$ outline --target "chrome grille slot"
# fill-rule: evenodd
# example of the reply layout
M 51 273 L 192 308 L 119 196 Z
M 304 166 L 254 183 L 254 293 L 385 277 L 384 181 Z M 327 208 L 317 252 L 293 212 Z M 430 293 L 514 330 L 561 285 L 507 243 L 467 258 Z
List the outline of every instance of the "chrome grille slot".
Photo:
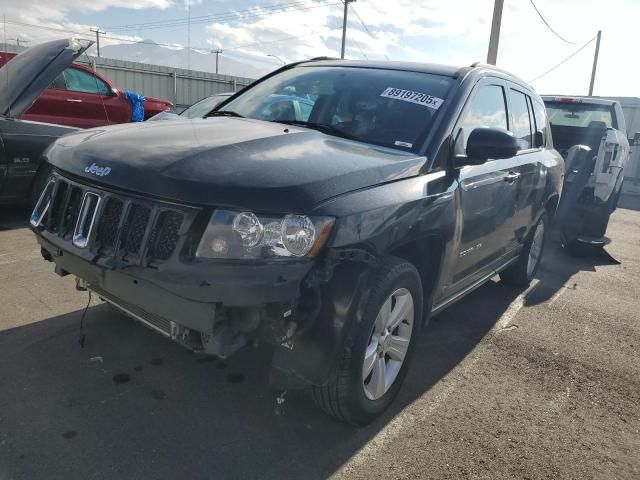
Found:
M 75 186 L 71 188 L 66 208 L 64 210 L 65 212 L 63 220 L 61 234 L 65 239 L 69 239 L 73 228 L 78 218 L 78 215 L 83 193 L 80 188 Z
M 99 206 L 102 198 L 97 194 L 92 192 L 85 192 L 83 197 L 79 215 L 76 224 L 74 231 L 72 243 L 79 248 L 85 248 L 88 244 L 95 225 L 95 221 Z
M 57 232 L 60 227 L 68 192 L 69 185 L 65 182 L 59 180 L 57 183 L 57 189 L 53 199 L 48 221 L 46 226 L 52 231 Z
M 35 227 L 40 226 L 50 207 L 52 201 L 52 197 L 55 185 L 55 180 L 51 178 L 47 183 L 43 191 L 40 196 L 38 201 L 32 213 L 30 220 L 31 225 Z

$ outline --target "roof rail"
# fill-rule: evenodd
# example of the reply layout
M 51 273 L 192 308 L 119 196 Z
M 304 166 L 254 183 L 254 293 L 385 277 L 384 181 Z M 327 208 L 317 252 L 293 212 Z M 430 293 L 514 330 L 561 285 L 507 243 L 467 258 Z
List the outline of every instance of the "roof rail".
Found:
M 498 72 L 506 74 L 523 83 L 526 85 L 530 85 L 519 77 L 511 72 L 500 68 L 494 65 L 485 63 L 480 61 L 476 61 L 469 66 L 472 68 L 483 68 L 497 71 Z
M 305 61 L 316 61 L 335 60 L 341 60 L 335 57 L 323 56 L 317 56 L 319 57 L 314 57 L 307 60 Z

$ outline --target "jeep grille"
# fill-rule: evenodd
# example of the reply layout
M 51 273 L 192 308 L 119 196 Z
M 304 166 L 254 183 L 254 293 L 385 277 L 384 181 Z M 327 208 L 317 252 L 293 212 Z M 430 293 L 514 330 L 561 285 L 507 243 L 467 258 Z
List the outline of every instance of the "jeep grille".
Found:
M 86 249 L 102 257 L 129 264 L 145 264 L 167 261 L 175 254 L 185 234 L 186 228 L 193 220 L 198 212 L 196 208 L 134 197 L 78 183 L 63 177 L 56 173 L 48 184 L 32 217 L 32 224 L 51 233 L 81 249 Z

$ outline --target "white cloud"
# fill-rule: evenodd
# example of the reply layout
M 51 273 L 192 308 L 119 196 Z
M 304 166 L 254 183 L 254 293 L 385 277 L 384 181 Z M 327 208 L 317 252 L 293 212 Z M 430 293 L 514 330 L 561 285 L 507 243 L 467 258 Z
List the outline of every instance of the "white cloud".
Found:
M 419 3 L 409 0 L 400 0 L 391 4 L 382 0 L 370 0 L 355 4 L 349 14 L 350 23 L 347 38 L 347 57 L 362 58 L 364 53 L 368 58 L 383 59 L 387 57 L 408 56 L 402 53 L 417 52 L 420 41 L 430 38 L 456 38 L 466 34 L 472 43 L 486 27 L 484 18 L 491 0 L 460 0 L 446 3 L 438 0 L 428 0 Z M 342 9 L 340 5 L 319 6 L 310 9 L 300 10 L 291 9 L 285 12 L 257 18 L 239 18 L 234 22 L 214 23 L 208 27 L 211 44 L 230 50 L 235 49 L 245 52 L 266 52 L 271 49 L 280 56 L 290 61 L 328 54 L 335 56 L 339 55 L 341 37 Z M 425 51 L 421 57 L 441 57 L 437 53 Z M 285 35 L 299 38 L 278 42 Z M 362 26 L 361 18 L 367 26 L 370 33 Z M 459 14 L 462 9 L 466 15 Z
M 74 35 L 94 39 L 93 35 L 89 30 L 96 25 L 79 24 L 68 20 L 68 14 L 72 12 L 100 12 L 113 7 L 121 7 L 136 10 L 151 8 L 165 9 L 172 5 L 172 0 L 93 0 L 89 2 L 85 0 L 57 0 L 47 3 L 40 0 L 0 0 L 0 11 L 7 23 L 1 24 L 4 19 L 0 19 L 1 38 L 6 37 L 11 43 L 15 43 L 15 39 L 19 39 L 24 44 L 31 45 L 44 41 Z M 142 39 L 136 36 L 118 35 L 123 40 L 138 41 Z M 102 37 L 101 45 L 107 45 L 121 42 Z

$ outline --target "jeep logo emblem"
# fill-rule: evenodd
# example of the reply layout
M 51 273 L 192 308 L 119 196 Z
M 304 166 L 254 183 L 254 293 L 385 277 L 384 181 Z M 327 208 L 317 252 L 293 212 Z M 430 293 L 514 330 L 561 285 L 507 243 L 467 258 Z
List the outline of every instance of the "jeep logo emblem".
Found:
M 90 166 L 85 168 L 84 171 L 91 174 L 98 176 L 104 176 L 108 175 L 111 171 L 111 167 L 100 167 L 94 163 Z

